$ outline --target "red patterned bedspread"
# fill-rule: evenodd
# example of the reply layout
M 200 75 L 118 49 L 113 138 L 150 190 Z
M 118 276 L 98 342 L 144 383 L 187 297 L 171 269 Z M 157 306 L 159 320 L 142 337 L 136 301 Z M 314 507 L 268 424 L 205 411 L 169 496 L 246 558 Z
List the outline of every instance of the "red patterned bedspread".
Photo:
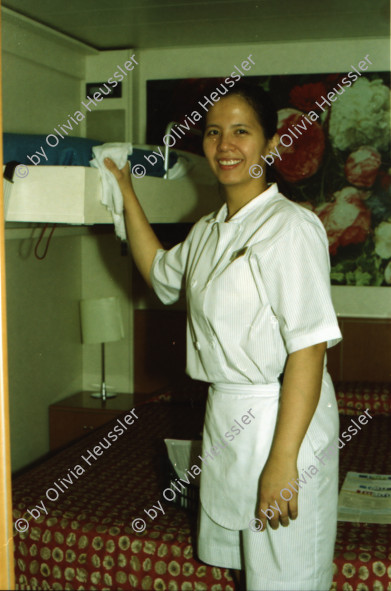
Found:
M 171 404 L 167 402 L 154 402 L 135 407 L 135 413 L 139 418 L 94 462 L 90 467 L 83 458 L 112 431 L 118 420 L 113 421 L 16 480 L 13 487 L 14 518 L 29 517 L 26 512 L 43 502 L 49 514 L 29 521 L 29 529 L 23 533 L 16 533 L 15 542 L 16 581 L 19 589 L 107 589 L 227 591 L 233 591 L 234 587 L 228 570 L 208 566 L 195 559 L 196 522 L 195 517 L 167 502 L 161 504 L 166 514 L 161 514 L 153 521 L 142 511 L 162 500 L 163 482 L 159 480 L 159 462 L 163 437 L 191 438 L 198 435 L 203 418 L 203 406 L 192 407 L 187 404 Z M 86 469 L 66 491 L 64 484 L 70 468 L 76 476 L 76 464 Z M 136 517 L 146 520 L 146 530 L 137 535 L 130 525 Z M 55 481 L 64 490 L 55 501 L 48 501 L 44 492 L 50 487 L 49 497 L 55 498 Z
M 161 504 L 165 514 L 160 513 L 153 521 L 144 512 L 144 508 L 150 508 L 162 500 L 162 491 L 165 485 L 159 476 L 163 437 L 194 438 L 199 434 L 203 417 L 203 405 L 170 403 L 169 396 L 161 396 L 159 401 L 136 407 L 137 420 L 115 442 L 113 436 L 107 440 L 112 444 L 89 466 L 83 458 L 118 425 L 117 419 L 15 480 L 13 488 L 14 520 L 27 518 L 28 522 L 19 522 L 20 529 L 28 525 L 27 531 L 14 533 L 17 589 L 97 589 L 175 591 L 233 591 L 234 587 L 228 570 L 205 565 L 196 559 L 196 517 L 166 502 Z M 340 591 L 391 591 L 391 526 L 339 523 L 338 528 L 333 589 Z M 356 437 L 341 450 L 340 485 L 347 470 L 370 472 L 391 473 L 390 442 L 391 417 L 378 416 L 368 423 Z M 146 530 L 136 534 L 131 525 L 137 517 L 146 521 Z M 56 500 L 49 501 L 45 494 L 48 489 L 59 492 Z M 345 429 L 352 416 L 341 416 L 341 432 Z M 77 464 L 84 469 L 84 473 L 76 469 Z M 31 517 L 26 510 L 36 510 Z M 53 499 L 57 493 L 48 492 Z
M 334 558 L 334 567 L 333 590 L 342 591 L 391 591 L 391 525 L 338 522 L 337 537 Z M 347 471 L 387 474 L 391 474 L 391 416 L 374 416 L 357 435 L 340 450 L 340 470 L 339 483 L 341 487 Z M 340 415 L 340 434 L 349 426 L 352 416 Z

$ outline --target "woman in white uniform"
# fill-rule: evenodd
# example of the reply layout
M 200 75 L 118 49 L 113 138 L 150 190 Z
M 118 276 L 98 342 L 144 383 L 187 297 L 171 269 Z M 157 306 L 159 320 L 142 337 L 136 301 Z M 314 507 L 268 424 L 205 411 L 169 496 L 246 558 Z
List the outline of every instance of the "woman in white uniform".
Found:
M 123 195 L 128 238 L 135 262 L 145 279 L 165 304 L 178 300 L 182 288 L 186 288 L 188 316 L 187 331 L 187 373 L 193 378 L 210 383 L 203 438 L 198 547 L 199 558 L 208 564 L 244 571 L 247 591 L 329 591 L 332 579 L 332 563 L 336 528 L 338 448 L 325 456 L 321 453 L 337 440 L 339 424 L 334 390 L 326 365 L 325 350 L 342 339 L 330 296 L 328 237 L 318 216 L 283 196 L 275 183 L 268 186 L 265 173 L 254 179 L 248 171 L 256 164 L 266 170 L 265 157 L 278 146 L 277 114 L 268 96 L 259 88 L 238 84 L 210 108 L 206 116 L 203 144 L 205 155 L 224 192 L 225 202 L 220 210 L 204 217 L 193 226 L 185 241 L 165 251 L 147 221 L 133 190 L 128 165 L 120 171 L 111 161 L 105 163 L 117 179 Z

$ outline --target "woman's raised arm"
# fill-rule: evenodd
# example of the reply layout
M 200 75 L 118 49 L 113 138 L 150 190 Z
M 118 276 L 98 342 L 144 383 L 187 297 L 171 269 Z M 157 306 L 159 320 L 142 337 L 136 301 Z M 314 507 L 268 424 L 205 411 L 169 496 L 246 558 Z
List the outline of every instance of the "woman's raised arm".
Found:
M 117 181 L 123 196 L 125 221 L 128 239 L 133 258 L 136 265 L 142 275 L 149 286 L 151 286 L 150 273 L 152 263 L 158 249 L 163 248 L 161 244 L 149 223 L 133 189 L 128 163 L 120 170 L 111 159 L 105 158 L 104 162 L 109 171 L 113 174 Z

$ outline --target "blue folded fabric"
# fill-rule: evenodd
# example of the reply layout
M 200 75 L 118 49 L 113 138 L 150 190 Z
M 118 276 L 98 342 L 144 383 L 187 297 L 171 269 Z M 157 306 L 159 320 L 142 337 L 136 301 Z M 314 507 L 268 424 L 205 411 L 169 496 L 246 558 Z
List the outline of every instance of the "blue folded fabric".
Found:
M 3 133 L 3 159 L 5 164 L 11 161 L 16 161 L 22 164 L 32 165 L 32 162 L 26 157 L 33 155 L 43 147 L 47 160 L 40 156 L 41 162 L 37 165 L 43 165 L 54 166 L 58 165 L 67 166 L 90 166 L 90 161 L 93 157 L 92 151 L 92 147 L 98 145 L 103 145 L 102 141 L 76 137 L 67 137 L 63 139 L 59 138 L 58 146 L 52 147 L 46 143 L 46 136 L 38 134 L 27 134 Z M 146 169 L 146 176 L 163 177 L 165 172 L 162 157 L 155 155 L 151 160 L 157 162 L 153 165 L 143 156 L 150 155 L 154 155 L 152 151 L 138 148 L 134 148 L 133 153 L 129 158 L 132 167 L 138 164 L 142 164 Z M 171 151 L 169 158 L 169 169 L 177 162 L 178 158 L 177 154 Z M 161 150 L 163 154 L 165 150 Z
M 46 160 L 40 155 L 41 160 L 40 164 L 52 166 L 58 165 L 75 166 L 89 166 L 89 162 L 92 158 L 92 146 L 103 144 L 103 142 L 86 138 L 68 137 L 63 139 L 59 138 L 59 144 L 55 147 L 50 147 L 45 141 L 47 136 L 43 135 L 29 135 L 25 134 L 3 133 L 3 143 L 4 163 L 14 160 L 27 165 L 33 164 L 27 157 L 32 155 L 42 147 L 48 159 Z
M 137 148 L 133 148 L 133 154 L 127 158 L 131 161 L 131 167 L 136 166 L 134 165 L 139 164 L 145 167 L 147 176 L 163 177 L 165 173 L 163 160 L 159 154 L 156 157 L 156 153 L 149 150 Z M 178 155 L 174 152 L 170 151 L 169 158 L 169 169 L 173 167 L 178 159 Z M 145 156 L 153 156 L 150 161 L 146 160 Z M 164 155 L 164 149 L 161 148 L 161 151 Z M 149 162 L 157 162 L 153 165 Z

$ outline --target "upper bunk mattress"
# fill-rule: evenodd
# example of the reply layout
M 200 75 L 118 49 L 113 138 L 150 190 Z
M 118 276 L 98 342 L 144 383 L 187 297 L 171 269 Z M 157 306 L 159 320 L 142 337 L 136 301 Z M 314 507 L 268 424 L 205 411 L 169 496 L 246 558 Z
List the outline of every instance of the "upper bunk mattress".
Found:
M 14 161 L 24 165 L 67 166 L 79 166 L 90 167 L 90 161 L 93 157 L 92 148 L 97 145 L 103 145 L 102 141 L 92 139 L 75 137 L 68 137 L 61 139 L 52 134 L 54 144 L 48 145 L 46 141 L 47 136 L 38 134 L 3 133 L 3 159 L 5 164 Z M 165 173 L 163 159 L 158 157 L 153 165 L 144 157 L 153 151 L 147 147 L 138 146 L 133 148 L 133 153 L 129 157 L 132 167 L 142 163 L 146 170 L 145 174 L 149 176 L 162 177 Z M 169 159 L 169 168 L 173 168 L 179 158 L 176 153 L 170 150 Z M 54 142 L 56 138 L 59 140 L 56 146 Z

